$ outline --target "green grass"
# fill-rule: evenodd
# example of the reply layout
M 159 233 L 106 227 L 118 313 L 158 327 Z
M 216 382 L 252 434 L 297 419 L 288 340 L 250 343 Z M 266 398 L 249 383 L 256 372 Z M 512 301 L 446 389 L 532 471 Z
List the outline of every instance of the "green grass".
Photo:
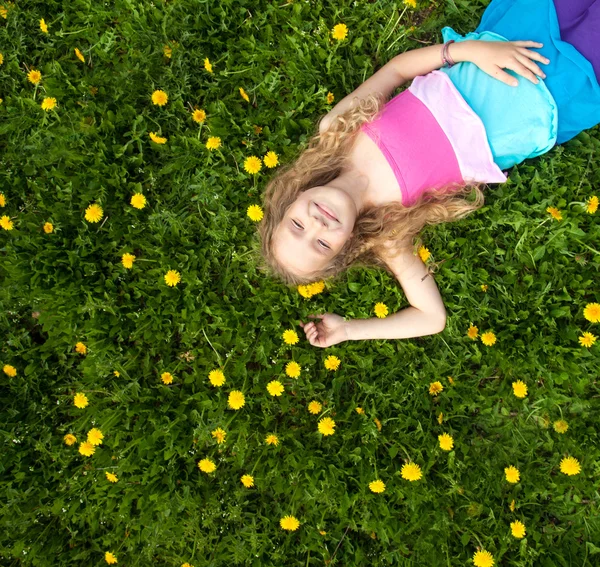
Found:
M 450 317 L 443 333 L 411 340 L 351 342 L 317 350 L 305 340 L 287 347 L 280 336 L 310 313 L 334 312 L 352 318 L 372 317 L 375 302 L 384 301 L 393 312 L 408 305 L 398 283 L 382 271 L 353 269 L 310 300 L 257 272 L 251 260 L 256 225 L 246 217 L 247 206 L 257 203 L 271 170 L 249 176 L 241 166 L 247 157 L 275 151 L 282 165 L 293 160 L 316 129 L 316 120 L 329 110 L 327 92 L 341 100 L 396 53 L 438 40 L 443 24 L 464 33 L 474 28 L 487 3 L 463 0 L 423 2 L 402 16 L 402 2 L 235 1 L 101 2 L 18 1 L 0 21 L 0 147 L 0 190 L 8 201 L 0 213 L 14 219 L 13 231 L 0 230 L 0 364 L 17 368 L 15 378 L 0 372 L 1 438 L 0 564 L 10 566 L 105 566 L 104 552 L 114 552 L 120 566 L 284 566 L 469 565 L 478 546 L 486 548 L 501 566 L 594 566 L 600 561 L 599 348 L 578 345 L 582 331 L 600 331 L 582 315 L 586 304 L 599 301 L 599 214 L 586 214 L 583 203 L 600 188 L 598 127 L 542 156 L 511 169 L 508 183 L 486 189 L 486 206 L 461 222 L 426 229 L 422 236 L 438 268 L 435 276 Z M 91 458 L 62 442 L 68 432 L 82 441 L 93 426 L 106 436 Z M 470 323 L 495 333 L 499 341 L 490 348 L 465 336 Z M 415 483 L 400 478 L 401 466 L 410 459 L 422 466 L 423 478 Z M 582 473 L 569 477 L 558 470 L 565 454 L 580 459 Z M 239 411 L 227 410 L 227 394 L 235 389 L 243 390 L 247 404 Z M 91 202 L 101 203 L 106 218 L 94 225 L 83 218 Z M 336 434 L 325 437 L 316 431 L 321 416 L 336 420 Z M 331 42 L 328 32 L 340 21 L 350 28 L 347 40 Z M 299 518 L 301 528 L 288 534 L 278 520 L 289 513 Z M 222 388 L 211 387 L 206 376 L 221 367 L 228 379 Z M 283 367 L 291 359 L 303 366 L 299 380 L 286 378 Z M 454 437 L 454 451 L 441 452 L 436 438 L 445 431 Z M 509 524 L 517 518 L 527 526 L 526 539 L 512 538 Z M 169 268 L 181 272 L 182 283 L 169 289 L 162 278 Z M 286 385 L 281 398 L 270 397 L 265 385 L 276 378 Z M 157 88 L 170 94 L 166 107 L 153 106 L 149 96 Z M 518 466 L 522 480 L 513 486 L 504 480 L 504 467 Z M 530 391 L 523 401 L 512 395 L 511 383 L 520 378 Z M 339 371 L 327 372 L 322 362 L 331 353 L 342 359 Z M 148 205 L 140 211 L 128 203 L 137 190 L 146 194 Z M 196 466 L 205 456 L 214 460 L 218 470 L 209 476 Z M 27 69 L 39 68 L 43 77 L 37 88 L 25 78 Z M 90 404 L 82 410 L 72 405 L 75 392 L 86 392 Z M 194 105 L 207 111 L 202 128 L 189 117 Z M 367 485 L 378 477 L 387 484 L 384 494 L 372 494 Z M 39 107 L 44 96 L 57 98 L 58 108 L 47 113 Z M 226 443 L 218 446 L 210 433 L 219 426 L 227 431 Z M 221 136 L 222 146 L 211 153 L 204 144 L 209 136 Z M 120 264 L 125 251 L 138 256 L 131 271 Z M 428 394 L 429 383 L 440 380 L 445 390 L 435 398 Z M 560 417 L 570 424 L 561 436 L 550 425 Z M 306 411 L 311 399 L 324 404 L 318 417 Z M 169 137 L 165 146 L 150 142 L 149 131 Z M 252 472 L 256 487 L 244 489 L 239 478 Z M 178 41 L 170 60 L 162 54 L 165 42 Z M 563 211 L 560 223 L 545 211 L 550 205 Z M 264 444 L 268 433 L 280 436 L 278 448 Z M 78 340 L 88 345 L 86 356 L 73 350 Z M 159 378 L 167 370 L 175 379 L 168 387 Z M 38 28 L 42 16 L 50 27 L 47 35 Z M 117 484 L 106 481 L 107 470 L 119 476 Z M 213 75 L 202 67 L 206 56 L 213 65 Z M 76 46 L 86 57 L 85 65 L 74 56 Z M 53 222 L 53 234 L 43 232 L 44 222 Z

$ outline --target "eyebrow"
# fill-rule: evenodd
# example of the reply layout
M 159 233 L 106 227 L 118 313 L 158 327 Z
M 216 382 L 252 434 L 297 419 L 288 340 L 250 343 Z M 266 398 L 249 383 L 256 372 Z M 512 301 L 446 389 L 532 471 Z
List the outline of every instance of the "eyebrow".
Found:
M 321 255 L 322 256 L 327 256 L 328 252 L 329 251 L 326 251 L 317 244 L 313 244 L 313 249 L 316 249 L 317 253 Z M 300 237 L 299 233 L 295 230 L 292 227 L 291 220 L 290 223 L 286 223 L 286 225 L 288 229 L 296 239 L 299 239 Z

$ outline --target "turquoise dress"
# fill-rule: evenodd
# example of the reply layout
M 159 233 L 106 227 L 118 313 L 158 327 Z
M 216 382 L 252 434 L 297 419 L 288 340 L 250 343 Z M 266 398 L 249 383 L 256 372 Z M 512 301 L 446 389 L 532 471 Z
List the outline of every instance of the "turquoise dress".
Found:
M 537 63 L 547 76 L 536 84 L 510 70 L 504 69 L 519 80 L 519 87 L 512 87 L 488 75 L 472 63 L 464 62 L 449 68 L 442 68 L 471 107 L 479 116 L 484 124 L 495 163 L 504 170 L 526 159 L 546 152 L 557 143 L 563 143 L 579 133 L 600 123 L 600 86 L 592 65 L 572 44 L 562 40 L 556 9 L 553 0 L 493 0 L 486 10 L 476 31 L 462 36 L 449 27 L 442 29 L 443 39 L 459 41 L 474 39 L 493 41 L 530 40 L 543 43 L 543 48 L 529 48 L 539 52 L 550 60 L 549 64 Z

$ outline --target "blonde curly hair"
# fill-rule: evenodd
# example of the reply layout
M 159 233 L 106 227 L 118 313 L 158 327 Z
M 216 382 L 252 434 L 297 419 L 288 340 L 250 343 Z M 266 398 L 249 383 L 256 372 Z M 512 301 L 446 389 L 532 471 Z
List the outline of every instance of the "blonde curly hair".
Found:
M 257 261 L 258 269 L 273 277 L 279 278 L 287 284 L 296 286 L 338 275 L 353 265 L 381 267 L 391 273 L 381 254 L 385 246 L 387 256 L 395 256 L 407 247 L 413 247 L 415 239 L 424 226 L 459 220 L 484 205 L 484 197 L 480 185 L 451 185 L 427 191 L 410 207 L 397 203 L 369 207 L 359 212 L 352 235 L 328 265 L 308 276 L 296 275 L 284 267 L 274 255 L 272 239 L 274 232 L 290 207 L 300 193 L 313 187 L 326 185 L 337 177 L 348 163 L 351 148 L 363 123 L 376 119 L 384 105 L 384 99 L 378 95 L 372 94 L 363 99 L 355 98 L 351 107 L 334 118 L 325 132 L 313 135 L 306 148 L 294 162 L 282 168 L 268 183 L 264 192 L 264 217 L 258 227 L 259 249 Z M 476 198 L 472 201 L 466 200 L 474 191 Z

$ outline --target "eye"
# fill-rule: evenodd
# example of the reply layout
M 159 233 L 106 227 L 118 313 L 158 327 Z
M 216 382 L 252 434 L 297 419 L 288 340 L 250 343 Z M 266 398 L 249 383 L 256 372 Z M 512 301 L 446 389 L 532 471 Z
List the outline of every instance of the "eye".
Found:
M 298 228 L 302 229 L 303 227 L 298 223 L 294 220 L 292 218 L 292 223 Z
M 319 240 L 320 241 L 318 241 L 321 246 L 328 250 L 331 248 L 325 244 L 325 243 Z

